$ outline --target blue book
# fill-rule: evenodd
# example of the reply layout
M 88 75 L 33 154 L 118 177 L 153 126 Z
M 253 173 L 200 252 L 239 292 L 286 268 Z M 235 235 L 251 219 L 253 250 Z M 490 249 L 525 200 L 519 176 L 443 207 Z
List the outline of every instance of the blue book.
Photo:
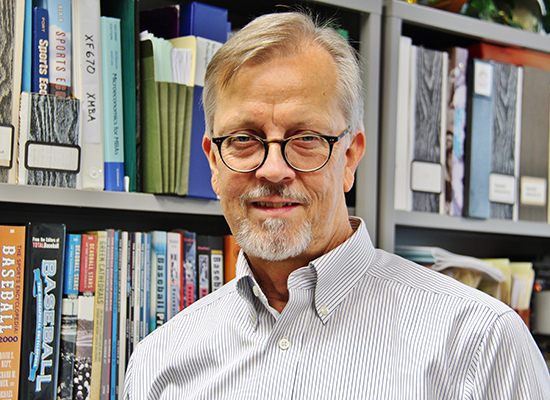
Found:
M 81 253 L 81 234 L 67 234 L 66 243 L 64 278 L 64 285 L 63 292 L 64 296 L 75 295 L 73 296 L 78 296 L 79 292 L 80 263 Z
M 202 141 L 205 131 L 204 110 L 202 104 L 202 95 L 204 84 L 204 78 L 207 64 L 215 53 L 221 46 L 220 42 L 209 40 L 197 36 L 197 50 L 195 80 L 193 95 L 191 126 L 190 153 L 189 166 L 188 189 L 187 196 L 196 198 L 217 199 L 217 196 L 213 190 L 211 184 L 211 173 L 208 161 L 202 149 Z
M 227 41 L 229 25 L 228 22 L 228 11 L 225 9 L 204 4 L 197 2 L 192 2 L 182 6 L 180 18 L 180 36 L 187 36 L 191 35 L 201 37 L 223 43 Z
M 120 25 L 120 19 L 102 16 L 101 21 L 101 36 L 103 79 L 104 140 L 105 182 L 105 191 L 124 191 L 124 134 L 122 80 Z
M 473 59 L 470 78 L 472 82 L 468 84 L 469 94 L 468 98 L 467 125 L 469 134 L 466 147 L 464 207 L 464 216 L 483 219 L 487 219 L 490 213 L 489 190 L 489 177 L 491 169 L 492 138 L 493 124 L 493 65 L 489 62 Z
M 163 231 L 152 231 L 151 238 L 152 243 L 151 248 L 151 273 L 154 278 L 151 282 L 151 294 L 150 331 L 152 331 L 165 322 L 166 314 L 166 280 L 167 258 L 167 232 Z
M 32 63 L 32 74 L 31 87 L 30 91 L 41 94 L 49 94 L 49 31 L 48 12 L 45 8 L 34 7 L 32 13 Z
M 49 16 L 49 39 L 50 43 L 49 50 L 49 66 L 50 94 L 62 97 L 70 97 L 72 81 L 71 82 L 72 66 L 72 31 L 71 23 L 72 17 L 71 4 L 71 0 L 48 0 L 46 3 Z
M 151 307 L 151 271 L 151 233 L 144 233 L 143 235 L 144 243 L 143 241 L 144 259 L 144 308 L 143 312 L 144 326 L 143 324 L 144 332 L 144 337 L 150 333 Z
M 25 0 L 24 32 L 23 47 L 22 74 L 21 91 L 28 92 L 32 91 L 32 86 L 31 79 L 32 74 L 33 54 L 34 29 L 33 12 L 33 0 Z

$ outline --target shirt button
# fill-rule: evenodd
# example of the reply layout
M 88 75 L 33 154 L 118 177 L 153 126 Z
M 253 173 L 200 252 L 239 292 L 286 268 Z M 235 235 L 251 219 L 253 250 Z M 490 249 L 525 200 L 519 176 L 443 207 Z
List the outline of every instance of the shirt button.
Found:
M 252 322 L 255 323 L 257 322 L 257 315 L 255 314 L 253 315 L 252 316 Z
M 255 296 L 258 297 L 260 293 L 259 289 L 255 284 L 252 289 Z
M 320 310 L 320 312 L 323 316 L 327 316 L 329 312 L 328 308 L 326 306 L 322 306 Z
M 290 341 L 288 339 L 284 338 L 283 338 L 279 340 L 278 345 L 280 349 L 284 351 L 288 349 L 289 349 L 290 345 Z

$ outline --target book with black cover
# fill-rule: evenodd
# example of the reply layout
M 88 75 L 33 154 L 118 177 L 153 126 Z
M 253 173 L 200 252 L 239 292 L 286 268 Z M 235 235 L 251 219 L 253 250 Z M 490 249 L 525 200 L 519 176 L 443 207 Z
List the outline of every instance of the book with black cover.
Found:
M 22 348 L 22 358 L 20 382 L 20 398 L 28 400 L 41 399 L 50 400 L 56 398 L 59 360 L 62 294 L 66 227 L 62 224 L 30 223 L 28 227 L 25 269 L 25 282 L 23 308 L 24 310 Z

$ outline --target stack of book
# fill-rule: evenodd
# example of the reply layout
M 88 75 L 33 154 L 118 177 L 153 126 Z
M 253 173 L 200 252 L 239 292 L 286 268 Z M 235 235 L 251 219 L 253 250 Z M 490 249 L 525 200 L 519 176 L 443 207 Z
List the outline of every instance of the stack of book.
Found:
M 207 236 L 188 231 L 131 232 L 112 229 L 67 234 L 64 224 L 31 223 L 26 226 L 0 226 L 0 246 L 4 283 L 2 291 L 3 306 L 0 321 L 0 340 L 8 346 L 2 350 L 1 376 L 10 378 L 6 382 L 10 392 L 5 398 L 37 399 L 42 398 L 83 399 L 115 398 L 120 395 L 126 366 L 133 349 L 143 338 L 197 300 L 218 289 L 225 283 L 224 276 L 235 276 L 235 263 L 224 256 L 234 253 L 236 248 L 232 239 L 221 236 Z M 234 244 L 227 248 L 225 242 Z
M 1 94 L 13 112 L 0 116 L 0 182 L 111 191 L 139 191 L 171 194 L 210 199 L 218 198 L 210 187 L 210 174 L 207 160 L 202 151 L 202 136 L 204 132 L 204 114 L 200 103 L 206 65 L 214 53 L 228 37 L 231 25 L 227 19 L 227 10 L 195 2 L 141 13 L 142 27 L 150 32 L 141 43 L 141 57 L 136 58 L 136 2 L 132 0 L 110 2 L 98 0 L 85 1 L 54 0 L 17 2 L 3 10 L 15 23 L 3 25 L 2 37 L 6 37 L 8 61 L 0 67 L 8 78 L 9 88 Z M 162 55 L 160 40 L 170 44 L 176 58 L 173 64 L 184 66 L 183 78 L 178 73 L 162 74 L 167 63 L 154 60 Z M 170 35 L 159 31 L 158 17 L 164 13 L 174 13 L 175 18 L 163 20 L 160 26 L 165 28 L 175 24 Z M 141 75 L 136 76 L 137 63 L 141 63 Z M 187 62 L 180 62 L 185 51 Z M 143 99 L 138 107 L 137 98 Z
M 479 44 L 466 48 L 456 47 L 444 50 L 434 50 L 415 46 L 409 37 L 401 37 L 400 46 L 398 85 L 395 189 L 394 206 L 397 210 L 430 212 L 484 219 L 491 218 L 548 222 L 548 201 L 549 149 L 550 72 L 547 55 L 516 49 L 503 49 L 489 44 Z

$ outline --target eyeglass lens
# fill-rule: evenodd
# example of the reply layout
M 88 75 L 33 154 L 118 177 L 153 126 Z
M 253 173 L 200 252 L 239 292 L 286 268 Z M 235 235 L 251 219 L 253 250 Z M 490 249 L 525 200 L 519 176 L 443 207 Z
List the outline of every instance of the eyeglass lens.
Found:
M 290 139 L 284 147 L 285 156 L 288 163 L 294 168 L 305 171 L 318 169 L 325 163 L 330 155 L 330 146 L 327 140 L 319 136 L 313 135 L 298 135 Z M 221 148 L 221 154 L 224 160 L 231 168 L 241 171 L 247 171 L 254 170 L 264 161 L 266 148 L 260 139 L 251 135 L 235 135 L 223 141 Z

